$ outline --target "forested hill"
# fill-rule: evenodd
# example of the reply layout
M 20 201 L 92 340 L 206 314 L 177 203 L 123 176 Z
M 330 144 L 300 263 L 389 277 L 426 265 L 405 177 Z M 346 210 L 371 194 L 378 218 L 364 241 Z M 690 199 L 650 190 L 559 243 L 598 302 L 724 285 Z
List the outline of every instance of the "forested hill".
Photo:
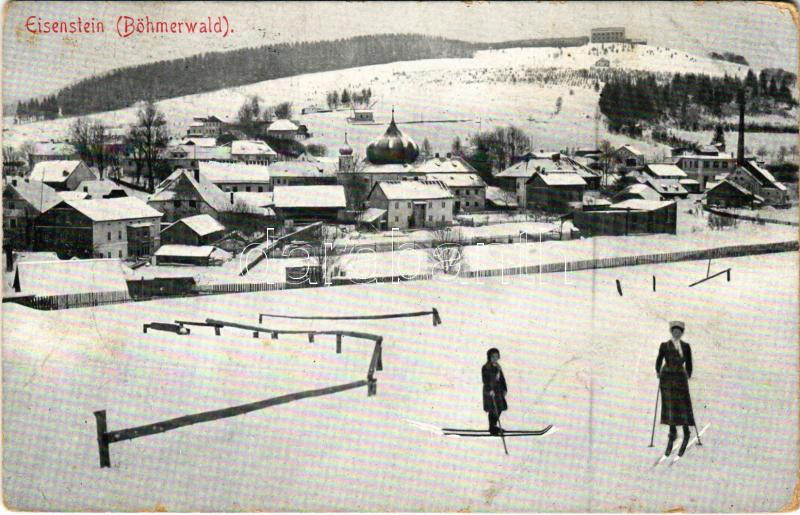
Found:
M 386 34 L 355 37 L 332 41 L 287 43 L 211 53 L 123 68 L 85 79 L 62 89 L 50 97 L 18 103 L 17 115 L 22 117 L 38 115 L 48 118 L 56 117 L 60 108 L 64 116 L 80 115 L 123 108 L 142 100 L 156 100 L 199 93 L 301 74 L 387 63 L 396 61 L 456 57 L 470 57 L 479 46 L 469 42 L 413 34 Z

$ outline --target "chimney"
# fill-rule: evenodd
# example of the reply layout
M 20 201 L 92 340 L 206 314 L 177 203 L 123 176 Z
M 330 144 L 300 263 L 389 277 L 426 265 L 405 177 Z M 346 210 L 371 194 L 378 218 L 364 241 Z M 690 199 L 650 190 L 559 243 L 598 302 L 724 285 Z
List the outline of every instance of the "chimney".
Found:
M 737 101 L 739 105 L 739 119 L 737 155 L 737 166 L 744 166 L 744 136 L 745 124 L 744 120 L 745 114 L 745 93 L 744 88 L 741 88 L 738 93 Z
M 195 181 L 199 182 L 200 181 L 200 177 L 199 168 L 193 171 Z

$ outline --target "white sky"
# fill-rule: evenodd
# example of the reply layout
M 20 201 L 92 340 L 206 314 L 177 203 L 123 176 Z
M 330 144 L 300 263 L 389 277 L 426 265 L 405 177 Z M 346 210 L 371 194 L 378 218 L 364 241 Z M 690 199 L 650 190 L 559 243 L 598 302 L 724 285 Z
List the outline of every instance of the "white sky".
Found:
M 674 47 L 700 54 L 716 51 L 729 51 L 744 55 L 755 69 L 777 66 L 797 72 L 798 34 L 788 11 L 763 4 L 739 2 L 573 2 L 414 3 L 396 2 L 352 3 L 195 2 L 167 3 L 145 2 L 16 2 L 5 5 L 6 14 L 3 26 L 3 103 L 51 92 L 83 77 L 128 65 L 186 56 L 199 53 L 289 41 L 334 39 L 373 33 L 419 33 L 475 41 L 498 41 L 528 38 L 588 35 L 590 27 L 624 25 L 630 37 L 645 38 L 652 44 Z M 235 32 L 224 39 L 215 35 L 135 35 L 124 40 L 113 31 L 116 18 L 122 15 L 170 21 L 203 20 L 207 16 L 227 16 Z M 29 15 L 51 20 L 97 19 L 105 22 L 105 34 L 52 34 L 32 35 L 23 27 Z

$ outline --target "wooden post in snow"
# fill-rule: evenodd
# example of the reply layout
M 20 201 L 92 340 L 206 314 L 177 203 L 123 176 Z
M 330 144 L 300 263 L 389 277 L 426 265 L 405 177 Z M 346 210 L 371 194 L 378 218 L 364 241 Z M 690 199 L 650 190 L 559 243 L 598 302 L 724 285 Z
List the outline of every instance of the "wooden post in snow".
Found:
M 110 462 L 109 447 L 107 432 L 106 412 L 105 410 L 95 411 L 94 414 L 96 418 L 97 432 L 97 436 L 99 451 L 100 467 L 102 468 L 111 466 Z

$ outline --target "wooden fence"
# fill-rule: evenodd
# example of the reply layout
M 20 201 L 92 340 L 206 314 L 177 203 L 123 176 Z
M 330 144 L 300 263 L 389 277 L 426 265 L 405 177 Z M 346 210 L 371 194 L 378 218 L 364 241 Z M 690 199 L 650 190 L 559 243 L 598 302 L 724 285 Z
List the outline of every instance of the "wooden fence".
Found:
M 95 306 L 107 304 L 127 302 L 131 301 L 132 299 L 128 291 L 112 291 L 110 292 L 100 292 L 45 296 L 29 296 L 10 298 L 9 301 L 19 303 L 35 309 L 44 310 L 51 310 L 77 308 Z
M 734 213 L 718 209 L 706 205 L 702 205 L 704 210 L 710 213 L 729 218 L 732 218 L 759 223 L 766 223 L 793 226 L 800 226 L 800 223 L 796 222 L 773 219 L 761 217 L 756 217 Z
M 366 379 L 319 389 L 302 391 L 245 404 L 183 416 L 145 425 L 112 431 L 108 431 L 106 410 L 95 411 L 100 467 L 111 467 L 109 447 L 111 443 L 152 435 L 199 423 L 212 421 L 235 416 L 270 407 L 303 399 L 337 393 L 366 386 L 368 396 L 377 395 L 377 380 L 374 372 L 383 370 L 382 355 L 383 336 L 364 332 L 335 330 L 319 331 L 273 329 L 265 327 L 211 319 L 202 322 L 176 321 L 177 326 L 189 325 L 213 327 L 216 335 L 221 335 L 221 328 L 234 328 L 253 332 L 253 336 L 258 337 L 261 333 L 270 334 L 274 340 L 281 334 L 306 334 L 309 342 L 314 342 L 315 335 L 336 335 L 336 353 L 342 353 L 342 340 L 344 336 L 371 341 L 374 345 L 367 373 Z M 154 323 L 149 325 L 167 326 L 172 324 Z

